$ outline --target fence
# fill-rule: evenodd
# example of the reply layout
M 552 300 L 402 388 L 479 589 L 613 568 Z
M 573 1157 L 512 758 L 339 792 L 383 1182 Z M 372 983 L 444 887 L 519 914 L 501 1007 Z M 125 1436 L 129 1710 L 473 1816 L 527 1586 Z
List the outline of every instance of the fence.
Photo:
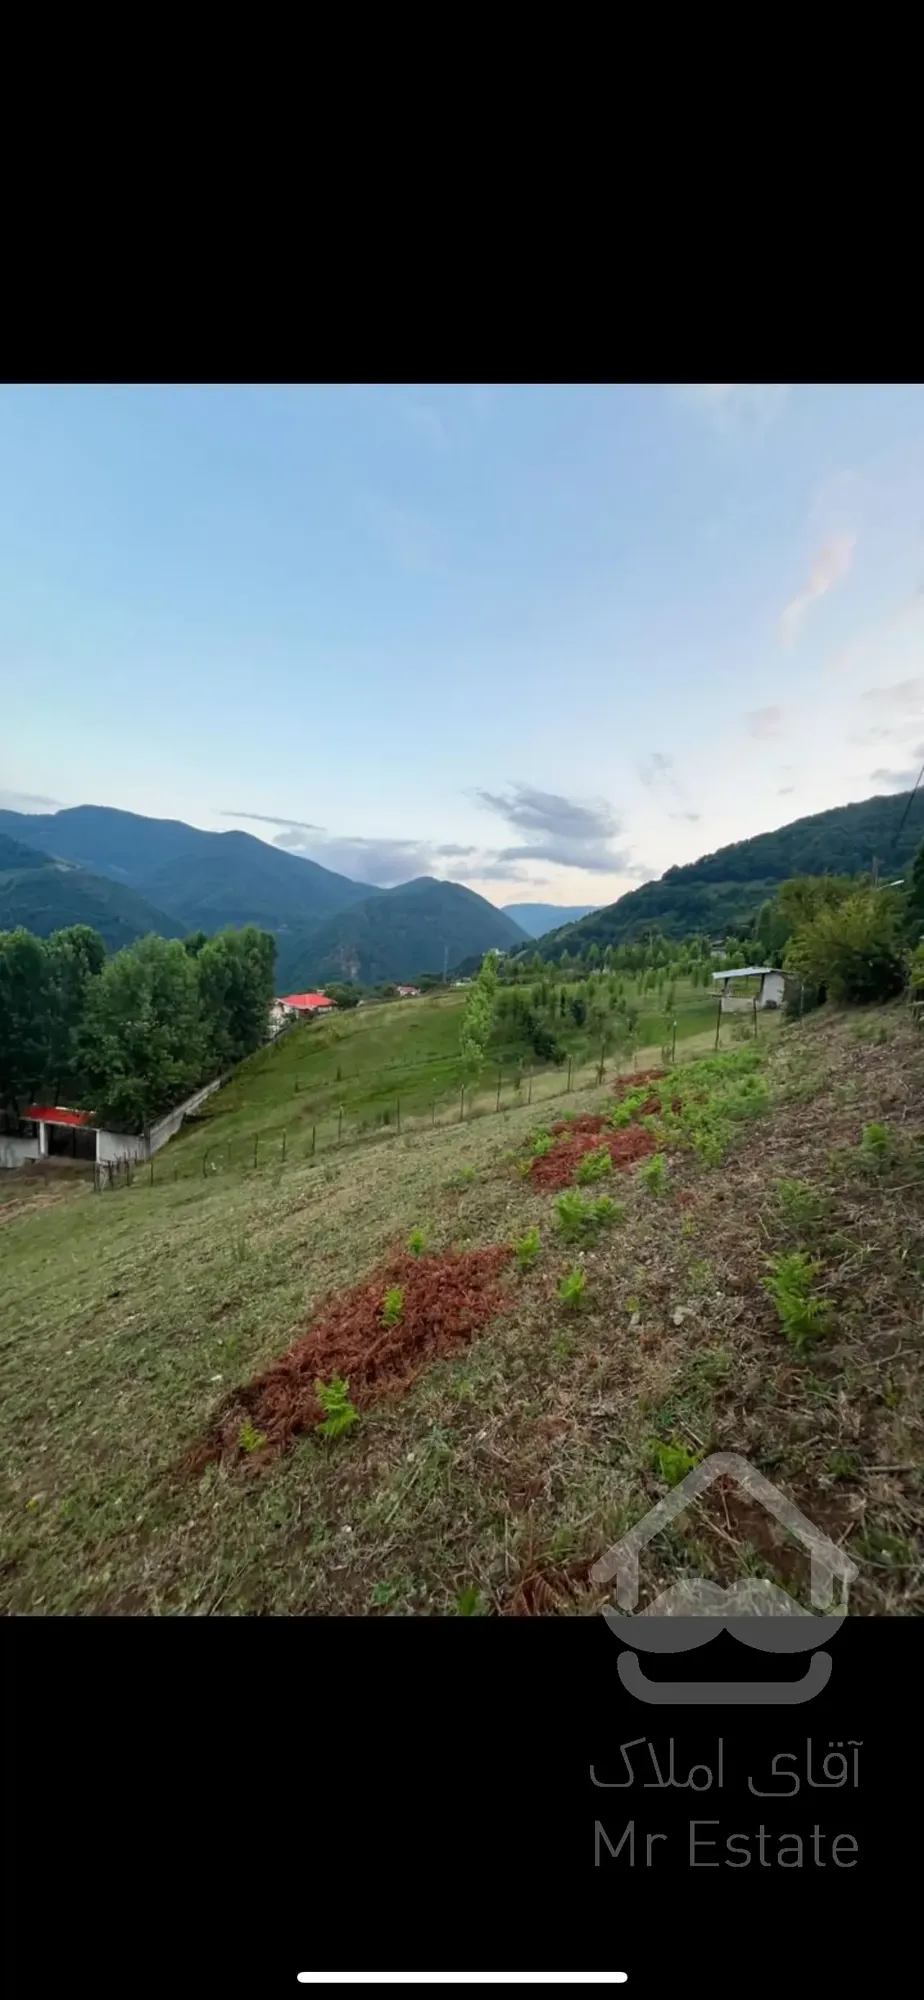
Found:
M 435 1096 L 426 1108 L 403 1106 L 400 1094 L 380 1112 L 351 1121 L 340 1107 L 322 1119 L 268 1127 L 248 1137 L 206 1145 L 200 1154 L 181 1148 L 175 1156 L 142 1162 L 114 1162 L 97 1167 L 96 1191 L 135 1185 L 158 1186 L 199 1178 L 209 1179 L 225 1171 L 252 1171 L 298 1163 L 390 1138 L 447 1128 L 483 1117 L 548 1103 L 600 1086 L 607 1076 L 631 1076 L 638 1066 L 647 1067 L 659 1052 L 654 1048 L 632 1051 L 627 1067 L 624 1056 L 608 1059 L 603 1051 L 593 1061 L 568 1060 L 559 1065 L 525 1071 L 519 1083 L 506 1079 L 499 1068 L 488 1085 L 460 1086 L 456 1099 Z M 674 1058 L 675 1041 L 660 1050 L 660 1059 L 669 1064 Z

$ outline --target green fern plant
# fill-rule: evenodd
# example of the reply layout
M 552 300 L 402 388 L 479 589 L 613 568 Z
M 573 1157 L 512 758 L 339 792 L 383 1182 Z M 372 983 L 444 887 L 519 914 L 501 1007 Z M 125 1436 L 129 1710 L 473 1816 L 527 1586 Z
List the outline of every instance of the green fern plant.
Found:
M 657 1440 L 652 1440 L 649 1447 L 652 1465 L 670 1487 L 676 1487 L 700 1462 L 700 1456 L 692 1452 L 685 1446 Z
M 427 1247 L 427 1233 L 421 1228 L 417 1227 L 410 1234 L 407 1245 L 408 1251 L 415 1256 L 421 1255 Z
M 801 1250 L 771 1259 L 767 1273 L 761 1282 L 774 1301 L 785 1337 L 797 1352 L 802 1353 L 812 1340 L 826 1331 L 828 1325 L 830 1301 L 816 1289 L 815 1282 L 822 1268 L 819 1262 L 810 1258 Z
M 871 1121 L 863 1127 L 861 1142 L 861 1153 L 864 1165 L 873 1172 L 880 1172 L 890 1161 L 892 1150 L 892 1133 L 887 1125 Z
M 585 1272 L 578 1267 L 562 1277 L 559 1283 L 557 1296 L 560 1302 L 569 1310 L 577 1310 L 583 1302 L 587 1280 Z
M 404 1301 L 404 1287 L 396 1286 L 387 1289 L 384 1295 L 381 1315 L 383 1324 L 389 1327 L 398 1324 L 402 1316 Z
M 540 1251 L 540 1234 L 537 1227 L 532 1227 L 520 1238 L 514 1241 L 514 1249 L 518 1267 L 522 1270 L 531 1269 L 537 1261 Z
M 585 1154 L 578 1164 L 576 1179 L 580 1184 L 591 1184 L 613 1173 L 612 1157 L 605 1146 Z
M 663 1192 L 665 1186 L 667 1167 L 666 1156 L 660 1152 L 652 1155 L 640 1169 L 640 1177 L 644 1182 L 650 1192 L 657 1195 Z
M 350 1429 L 359 1417 L 359 1413 L 348 1397 L 349 1381 L 341 1378 L 333 1378 L 329 1384 L 316 1380 L 315 1391 L 326 1416 L 316 1424 L 317 1430 L 326 1437 L 333 1438 Z
M 248 1420 L 241 1427 L 238 1434 L 238 1442 L 242 1450 L 249 1454 L 261 1449 L 268 1442 L 266 1434 L 255 1429 Z

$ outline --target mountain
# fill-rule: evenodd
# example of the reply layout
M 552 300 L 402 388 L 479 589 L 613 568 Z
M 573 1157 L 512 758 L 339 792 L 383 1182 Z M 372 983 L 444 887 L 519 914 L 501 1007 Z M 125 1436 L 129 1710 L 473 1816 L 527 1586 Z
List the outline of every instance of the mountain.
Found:
M 280 939 L 277 989 L 283 993 L 334 980 L 356 980 L 364 984 L 409 980 L 426 971 L 442 972 L 445 964 L 452 968 L 465 957 L 492 949 L 514 950 L 526 944 L 526 933 L 508 915 L 460 884 L 423 877 L 367 899 L 314 927 L 304 940 Z
M 662 876 L 577 922 L 541 937 L 537 948 L 543 958 L 557 958 L 562 951 L 636 941 L 652 928 L 675 940 L 695 932 L 723 936 L 730 926 L 750 922 L 762 902 L 780 882 L 798 874 L 856 874 L 870 869 L 876 857 L 887 878 L 901 874 L 924 835 L 924 796 L 909 810 L 910 792 L 875 797 L 796 820 L 783 827 L 722 848 L 693 863 L 671 868 Z
M 577 921 L 593 912 L 597 906 L 583 906 L 565 907 L 544 903 L 524 903 L 503 906 L 505 914 L 520 926 L 530 938 L 538 938 L 554 927 L 558 928 Z
M 274 932 L 298 930 L 376 894 L 375 890 L 238 830 L 213 833 L 174 820 L 160 820 L 107 807 L 81 806 L 43 815 L 0 812 L 0 832 L 69 862 L 127 885 L 159 907 L 182 930 L 206 930 L 255 923 Z
M 116 950 L 153 931 L 167 937 L 181 936 L 184 927 L 124 885 L 48 857 L 0 834 L 0 931 L 22 927 L 43 938 L 58 929 L 81 923 L 94 927 L 110 950 Z

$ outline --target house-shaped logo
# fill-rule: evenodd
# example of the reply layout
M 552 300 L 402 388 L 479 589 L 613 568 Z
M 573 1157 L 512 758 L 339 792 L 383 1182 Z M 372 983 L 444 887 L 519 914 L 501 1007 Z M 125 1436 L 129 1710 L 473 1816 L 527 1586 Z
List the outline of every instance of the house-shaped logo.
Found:
M 615 1580 L 617 1611 L 605 1606 L 604 1617 L 628 1650 L 619 1656 L 619 1676 L 629 1691 L 644 1701 L 660 1703 L 802 1703 L 821 1691 L 831 1675 L 830 1655 L 815 1650 L 835 1635 L 846 1615 L 849 1583 L 859 1574 L 857 1566 L 788 1499 L 745 1459 L 735 1453 L 716 1453 L 707 1458 L 593 1567 L 590 1580 L 599 1584 Z M 726 1589 L 706 1579 L 686 1575 L 638 1613 L 640 1550 L 721 1477 L 732 1480 L 773 1516 L 809 1552 L 811 1612 L 770 1579 L 752 1578 Z M 799 1682 L 653 1682 L 643 1674 L 636 1652 L 675 1653 L 701 1647 L 723 1630 L 753 1649 L 772 1653 L 813 1652 L 806 1675 Z

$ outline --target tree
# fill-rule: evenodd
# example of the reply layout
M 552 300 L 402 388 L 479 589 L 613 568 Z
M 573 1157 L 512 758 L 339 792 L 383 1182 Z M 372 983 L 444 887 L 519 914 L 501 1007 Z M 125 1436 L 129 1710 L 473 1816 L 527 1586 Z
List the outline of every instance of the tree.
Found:
M 460 1028 L 460 1055 L 466 1068 L 476 1074 L 485 1061 L 493 1022 L 497 985 L 497 959 L 495 953 L 489 952 L 485 957 L 480 971 L 467 999 Z M 520 994 L 511 995 L 514 1004 L 524 1004 Z
M 201 930 L 188 934 L 182 941 L 185 949 L 192 957 L 197 957 L 209 941 L 208 934 Z
M 274 992 L 275 939 L 253 926 L 238 931 L 226 930 L 209 939 L 193 961 L 198 978 L 209 1057 L 214 1070 L 224 1071 L 261 1047 L 266 1039 L 269 1009 Z
M 55 1103 L 67 1103 L 71 1097 L 81 1097 L 84 1086 L 79 1059 L 79 1042 L 91 984 L 101 973 L 106 957 L 105 945 L 99 934 L 89 926 L 77 925 L 52 933 L 45 946 L 49 1001 L 49 1035 L 47 1073 Z
M 179 943 L 151 935 L 111 957 L 89 988 L 84 1024 L 80 1038 L 80 1057 L 86 1080 L 86 1101 L 101 1121 L 127 1131 L 140 1131 L 206 1079 L 210 1049 L 201 1005 L 198 962 Z
M 916 946 L 924 934 L 924 841 L 923 839 L 915 855 L 910 875 L 906 901 L 906 919 L 905 926 L 909 941 Z
M 21 928 L 0 934 L 0 1104 L 15 1119 L 48 1081 L 49 1056 L 52 1033 L 53 992 L 47 949 L 43 941 Z
M 811 984 L 825 989 L 832 999 L 858 1004 L 887 999 L 900 991 L 904 982 L 904 963 L 898 939 L 899 907 L 890 893 L 866 886 L 836 905 L 823 906 L 811 922 L 790 941 L 783 962 Z

